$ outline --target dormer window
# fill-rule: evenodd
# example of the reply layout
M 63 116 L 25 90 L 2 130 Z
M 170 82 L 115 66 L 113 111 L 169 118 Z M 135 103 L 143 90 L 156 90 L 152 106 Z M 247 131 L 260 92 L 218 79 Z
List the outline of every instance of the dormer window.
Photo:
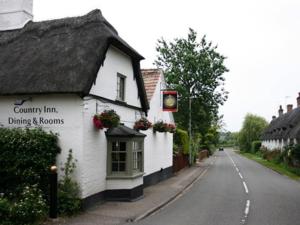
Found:
M 123 75 L 118 73 L 117 76 L 117 100 L 121 101 L 125 101 L 125 88 L 126 80 L 126 76 Z

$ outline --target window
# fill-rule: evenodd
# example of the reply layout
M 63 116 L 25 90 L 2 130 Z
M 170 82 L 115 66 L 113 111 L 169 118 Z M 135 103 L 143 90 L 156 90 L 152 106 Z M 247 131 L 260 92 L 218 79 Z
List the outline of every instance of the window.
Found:
M 133 164 L 133 170 L 138 172 L 142 172 L 143 170 L 143 142 L 139 141 L 134 141 L 133 144 L 133 151 L 132 149 L 133 156 L 133 160 L 132 158 Z
M 126 142 L 122 142 L 116 141 L 114 142 L 112 142 L 112 149 L 111 153 L 112 165 L 112 172 L 125 172 L 126 170 L 126 160 L 127 156 L 126 147 Z
M 125 82 L 126 76 L 123 75 L 118 73 L 117 76 L 117 100 L 124 101 L 125 101 Z
M 107 166 L 107 179 L 120 179 L 129 178 L 141 176 L 143 175 L 143 156 L 144 142 L 144 138 L 117 138 L 108 138 L 108 143 Z

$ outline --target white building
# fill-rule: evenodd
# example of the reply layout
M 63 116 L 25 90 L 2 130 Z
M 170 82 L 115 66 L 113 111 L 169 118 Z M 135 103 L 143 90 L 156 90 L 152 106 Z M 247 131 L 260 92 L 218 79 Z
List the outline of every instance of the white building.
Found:
M 172 172 L 173 158 L 173 134 L 167 132 L 161 133 L 159 132 L 153 133 L 152 129 L 144 132 L 147 136 L 145 140 L 145 160 L 144 167 L 145 171 L 144 184 L 147 185 L 155 183 L 158 181 L 165 179 L 171 176 Z M 150 110 L 148 112 L 148 120 L 152 122 L 162 121 L 166 123 L 174 124 L 174 120 L 173 116 L 171 112 L 162 112 L 162 98 L 161 91 L 166 88 L 163 72 L 158 69 L 143 69 L 142 72 L 143 77 L 148 100 L 150 106 Z
M 149 107 L 140 68 L 140 61 L 144 58 L 118 36 L 117 32 L 105 19 L 98 9 L 82 17 L 67 18 L 41 22 L 28 21 L 28 6 L 32 6 L 32 0 L 20 0 L 12 1 L 1 0 L 0 6 L 0 126 L 7 127 L 39 127 L 59 134 L 59 140 L 62 151 L 57 160 L 58 167 L 65 162 L 69 149 L 72 149 L 77 162 L 75 178 L 79 183 L 84 206 L 103 199 L 112 199 L 132 200 L 143 196 L 144 179 L 148 185 L 156 182 L 171 175 L 172 157 L 172 134 L 154 134 L 150 130 L 142 133 L 132 129 L 135 121 L 143 115 L 147 115 Z M 105 129 L 101 130 L 96 129 L 93 123 L 93 115 L 110 109 L 115 110 L 120 117 L 122 125 L 110 130 Z M 148 116 L 158 119 L 160 115 L 156 115 L 152 109 Z M 164 120 L 171 121 L 169 116 L 162 115 Z M 158 103 L 151 103 L 155 107 Z
M 267 128 L 264 132 L 262 136 L 262 147 L 270 151 L 277 150 L 283 151 L 286 145 L 295 143 L 300 143 L 300 92 L 297 98 L 297 106 L 294 110 L 292 104 L 287 104 L 286 114 L 283 110 L 281 105 L 278 111 L 278 117 L 273 116 L 272 120 Z

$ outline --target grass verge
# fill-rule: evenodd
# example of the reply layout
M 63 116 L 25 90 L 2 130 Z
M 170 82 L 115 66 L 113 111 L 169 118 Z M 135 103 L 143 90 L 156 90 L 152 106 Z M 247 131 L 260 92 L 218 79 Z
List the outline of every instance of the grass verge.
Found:
M 279 164 L 272 161 L 267 161 L 269 160 L 264 159 L 258 155 L 250 153 L 247 153 L 239 151 L 239 155 L 240 154 L 263 165 L 264 166 L 269 168 L 283 175 L 285 175 L 295 180 L 300 180 L 300 176 L 296 173 L 300 173 L 297 171 L 295 172 L 297 169 L 289 167 L 286 165 L 282 163 Z

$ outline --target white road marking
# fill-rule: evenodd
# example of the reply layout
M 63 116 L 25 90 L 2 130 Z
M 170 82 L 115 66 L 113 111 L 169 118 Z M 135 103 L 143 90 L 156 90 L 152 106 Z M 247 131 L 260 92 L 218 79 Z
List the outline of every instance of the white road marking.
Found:
M 247 217 L 249 213 L 250 205 L 250 200 L 247 200 L 245 211 L 245 217 Z
M 245 191 L 248 195 L 249 190 L 248 192 L 248 188 L 245 182 L 246 181 L 243 181 L 244 189 L 245 187 Z
M 243 180 L 243 177 L 241 173 L 239 171 L 239 175 L 242 180 Z
M 245 193 L 248 194 L 249 192 L 246 182 L 245 182 L 243 177 L 239 169 L 235 163 L 230 155 L 225 151 L 226 155 L 228 156 L 235 168 L 243 183 L 244 189 L 245 189 Z M 243 218 L 242 217 L 241 224 L 244 225 L 246 224 L 246 222 L 249 212 L 250 208 L 250 200 L 247 200 L 246 203 L 246 205 Z

